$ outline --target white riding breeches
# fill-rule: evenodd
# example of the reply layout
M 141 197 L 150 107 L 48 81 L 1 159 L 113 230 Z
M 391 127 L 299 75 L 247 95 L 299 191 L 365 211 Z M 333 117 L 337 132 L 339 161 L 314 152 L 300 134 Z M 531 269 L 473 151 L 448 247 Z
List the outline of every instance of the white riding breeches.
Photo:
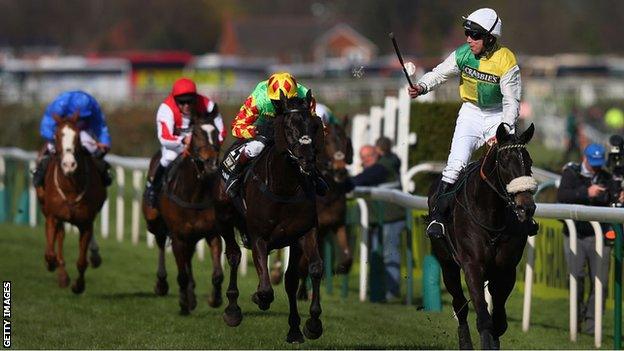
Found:
M 491 138 L 496 135 L 496 131 L 503 118 L 503 113 L 502 108 L 498 109 L 485 110 L 478 107 L 471 103 L 465 102 L 459 110 L 458 117 L 451 145 L 450 153 L 448 157 L 447 164 L 442 173 L 442 180 L 451 184 L 456 181 L 461 170 L 465 168 L 470 159 L 473 152 L 480 147 Z
M 255 140 L 251 140 L 245 144 L 244 151 L 246 155 L 250 158 L 253 158 L 257 156 L 261 153 L 265 146 L 262 142 Z
M 181 152 L 177 152 L 173 150 L 169 149 L 168 149 L 163 146 L 162 148 L 161 146 L 161 152 L 160 165 L 164 167 L 168 167 L 178 156 Z

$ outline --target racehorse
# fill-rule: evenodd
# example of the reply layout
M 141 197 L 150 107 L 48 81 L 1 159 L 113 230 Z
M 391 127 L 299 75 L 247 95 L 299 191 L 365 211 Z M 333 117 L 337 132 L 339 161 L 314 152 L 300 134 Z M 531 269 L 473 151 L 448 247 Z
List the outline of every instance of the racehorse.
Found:
M 58 269 L 58 282 L 60 287 L 68 287 L 70 279 L 65 268 L 65 262 L 63 253 L 64 227 L 65 222 L 70 223 L 78 227 L 80 233 L 79 240 L 79 257 L 77 261 L 79 276 L 72 286 L 72 291 L 78 295 L 85 290 L 85 280 L 84 276 L 87 266 L 87 250 L 92 240 L 93 234 L 93 223 L 106 198 L 106 191 L 93 159 L 87 150 L 82 147 L 80 140 L 80 131 L 77 125 L 79 114 L 75 112 L 72 116 L 63 118 L 57 115 L 52 116 L 57 124 L 55 135 L 55 148 L 56 152 L 51 155 L 51 161 L 45 172 L 44 186 L 36 189 L 37 197 L 46 220 L 46 243 L 45 258 L 48 270 L 53 271 Z M 92 263 L 95 268 L 99 264 L 99 255 L 93 256 L 92 250 Z M 55 253 L 55 243 L 58 247 Z
M 329 190 L 326 196 L 317 198 L 317 209 L 319 225 L 319 242 L 324 242 L 331 233 L 335 234 L 340 252 L 341 261 L 336 265 L 336 274 L 345 274 L 349 272 L 353 259 L 352 252 L 347 235 L 345 223 L 346 213 L 346 194 L 344 188 L 344 184 L 348 177 L 346 165 L 352 163 L 353 157 L 353 150 L 350 138 L 346 135 L 345 124 L 327 124 L 325 138 L 324 157 L 322 161 L 318 163 L 320 171 L 329 184 Z M 299 267 L 303 275 L 298 295 L 299 299 L 307 299 L 307 292 L 305 281 L 307 277 L 307 260 L 301 260 Z M 271 273 L 272 284 L 278 284 L 281 279 L 281 250 L 278 254 L 272 266 Z
M 167 275 L 165 265 L 165 245 L 167 237 L 170 236 L 178 270 L 178 276 L 180 313 L 185 316 L 196 307 L 196 299 L 194 291 L 195 283 L 192 272 L 192 259 L 197 242 L 203 238 L 209 243 L 213 265 L 212 280 L 213 290 L 207 301 L 212 308 L 222 305 L 221 288 L 223 273 L 220 259 L 222 248 L 216 225 L 214 195 L 219 182 L 218 167 L 218 156 L 219 150 L 218 131 L 213 122 L 213 116 L 192 116 L 191 140 L 184 152 L 176 159 L 165 176 L 163 190 L 159 197 L 157 209 L 149 207 L 144 196 L 142 207 L 148 230 L 154 234 L 159 250 L 157 280 L 154 290 L 157 295 L 166 295 L 168 291 Z M 159 159 L 158 152 L 151 160 L 150 167 L 156 167 Z M 237 244 L 232 237 L 225 237 L 227 247 Z
M 306 321 L 303 331 L 307 338 L 315 339 L 321 336 L 322 332 L 320 297 L 320 282 L 323 271 L 323 264 L 318 250 L 317 235 L 318 217 L 317 219 L 315 188 L 313 183 L 317 154 L 322 153 L 323 137 L 323 129 L 321 120 L 311 115 L 310 107 L 313 102 L 310 91 L 304 99 L 281 96 L 279 101 L 275 103 L 276 111 L 274 121 L 274 144 L 266 147 L 264 152 L 256 158 L 248 168 L 242 190 L 243 202 L 246 206 L 245 220 L 254 262 L 259 279 L 257 290 L 252 296 L 252 301 L 258 305 L 261 310 L 267 310 L 274 299 L 274 294 L 270 281 L 267 263 L 268 254 L 272 250 L 290 246 L 289 262 L 298 262 L 304 254 L 309 262 L 309 270 L 312 281 L 313 295 L 310 307 L 310 318 Z M 300 328 L 300 317 L 298 312 L 296 295 L 298 286 L 299 274 L 296 264 L 291 264 L 287 270 L 285 276 L 285 287 L 288 297 L 290 310 L 288 322 L 290 327 L 285 341 L 292 343 L 299 343 L 305 340 Z
M 473 348 L 467 323 L 468 303 L 462 291 L 460 269 L 464 271 L 465 279 L 477 316 L 477 323 L 482 349 L 499 349 L 501 337 L 507 329 L 505 303 L 514 286 L 516 278 L 516 267 L 522 256 L 527 239 L 528 226 L 536 209 L 533 197 L 537 184 L 531 176 L 532 159 L 525 147 L 535 133 L 533 124 L 519 136 L 508 133 L 502 123 L 496 131 L 497 142 L 490 146 L 485 155 L 477 162 L 471 163 L 459 178 L 454 189 L 439 196 L 454 196 L 450 207 L 451 219 L 447 229 L 446 243 L 438 240 L 433 242 L 433 250 L 442 267 L 444 283 L 452 298 L 452 304 L 459 323 L 458 332 L 460 350 Z M 490 317 L 484 293 L 486 286 L 492 297 L 493 309 Z M 433 184 L 430 190 L 429 203 L 431 207 L 437 185 Z

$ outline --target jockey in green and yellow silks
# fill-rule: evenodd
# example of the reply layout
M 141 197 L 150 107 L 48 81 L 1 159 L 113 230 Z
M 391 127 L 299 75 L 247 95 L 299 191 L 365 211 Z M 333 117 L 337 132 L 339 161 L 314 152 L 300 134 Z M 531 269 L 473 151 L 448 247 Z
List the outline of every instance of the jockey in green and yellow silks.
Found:
M 236 143 L 243 146 L 233 148 L 223 161 L 223 176 L 226 181 L 226 191 L 231 198 L 237 195 L 239 179 L 243 169 L 250 159 L 257 157 L 264 149 L 272 133 L 272 124 L 266 122 L 271 118 L 275 117 L 275 109 L 272 100 L 279 101 L 281 93 L 288 98 L 298 97 L 304 99 L 309 89 L 303 85 L 297 83 L 294 77 L 289 72 L 274 73 L 266 80 L 259 83 L 242 105 L 232 124 L 232 135 L 239 139 Z M 322 193 L 326 185 L 323 179 L 318 175 L 317 184 L 317 192 Z M 312 115 L 316 117 L 314 97 L 310 107 Z
M 509 132 L 513 134 L 519 114 L 521 91 L 521 83 L 520 70 L 513 52 L 499 43 L 502 33 L 502 21 L 494 10 L 489 8 L 481 8 L 464 18 L 463 26 L 466 42 L 450 54 L 443 62 L 420 78 L 414 88 L 408 88 L 410 96 L 414 98 L 427 93 L 453 77 L 459 76 L 459 94 L 463 103 L 459 112 L 447 163 L 437 190 L 437 194 L 448 194 L 459 174 L 471 158 L 472 152 L 486 143 L 495 142 L 496 130 L 501 123 L 505 124 Z M 427 229 L 429 237 L 436 240 L 444 238 L 444 222 L 451 196 L 436 196 L 430 211 L 431 222 Z M 407 63 L 404 68 L 413 75 L 415 68 L 412 63 Z

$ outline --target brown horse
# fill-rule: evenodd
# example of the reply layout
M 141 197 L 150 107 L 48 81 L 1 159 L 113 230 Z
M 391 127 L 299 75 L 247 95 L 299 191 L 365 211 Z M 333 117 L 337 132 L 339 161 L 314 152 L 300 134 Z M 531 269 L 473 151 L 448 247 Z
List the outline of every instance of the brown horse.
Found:
M 451 208 L 452 218 L 448 227 L 448 244 L 438 240 L 432 242 L 433 250 L 442 267 L 444 283 L 452 298 L 452 304 L 459 324 L 458 331 L 460 349 L 469 349 L 473 347 L 467 322 L 468 304 L 462 290 L 460 270 L 464 271 L 465 279 L 477 316 L 477 326 L 480 336 L 482 349 L 499 349 L 501 337 L 507 329 L 505 303 L 514 286 L 516 279 L 516 267 L 522 257 L 532 216 L 536 208 L 533 197 L 536 186 L 535 180 L 531 176 L 532 160 L 525 146 L 533 136 L 534 129 L 533 124 L 521 135 L 508 134 L 502 123 L 497 130 L 496 136 L 498 143 L 491 146 L 485 156 L 478 162 L 470 164 L 457 182 L 455 189 L 440 196 L 453 196 Z M 493 305 L 492 316 L 488 311 L 484 290 L 486 286 L 492 297 Z M 433 184 L 430 192 L 429 203 L 430 209 L 437 184 Z
M 320 119 L 312 116 L 310 110 L 312 99 L 310 92 L 305 99 L 295 98 L 287 99 L 283 96 L 275 103 L 276 113 L 274 120 L 274 145 L 270 145 L 250 166 L 245 178 L 242 199 L 246 206 L 245 223 L 259 280 L 257 290 L 252 296 L 252 300 L 262 310 L 267 310 L 274 299 L 267 263 L 268 255 L 271 250 L 290 246 L 290 262 L 298 262 L 304 254 L 310 263 L 309 270 L 313 287 L 313 295 L 310 307 L 310 317 L 305 324 L 304 333 L 307 338 L 315 339 L 321 336 L 322 332 L 320 297 L 320 282 L 323 271 L 322 261 L 318 250 L 316 229 L 318 225 L 315 190 L 313 183 L 317 153 L 322 153 L 323 131 Z M 297 308 L 296 296 L 299 278 L 299 273 L 296 264 L 291 264 L 285 274 L 285 286 L 290 306 L 289 321 L 290 328 L 285 341 L 292 343 L 304 342 L 304 336 L 300 329 L 300 318 Z
M 45 173 L 45 179 L 44 186 L 36 189 L 37 197 L 46 220 L 46 245 L 45 258 L 49 272 L 58 269 L 58 282 L 60 287 L 68 287 L 70 279 L 65 268 L 65 262 L 63 254 L 64 226 L 65 221 L 78 227 L 80 234 L 79 241 L 80 245 L 77 265 L 79 276 L 72 286 L 72 291 L 77 294 L 82 293 L 85 289 L 85 280 L 84 276 L 87 266 L 87 250 L 93 236 L 93 223 L 106 198 L 106 191 L 93 159 L 80 143 L 80 131 L 76 124 L 80 115 L 76 113 L 69 117 L 52 116 L 57 124 L 55 135 L 55 151 Z M 55 253 L 55 243 L 58 247 Z
M 192 117 L 192 132 L 191 141 L 186 149 L 171 166 L 169 172 L 165 177 L 163 190 L 159 197 L 158 209 L 150 208 L 144 196 L 143 211 L 149 232 L 154 233 L 159 250 L 157 281 L 154 290 L 157 295 L 166 295 L 168 291 L 167 275 L 165 265 L 165 245 L 167 237 L 170 236 L 178 270 L 177 280 L 180 294 L 179 302 L 181 314 L 186 315 L 197 306 L 194 290 L 195 282 L 193 278 L 191 261 L 198 241 L 205 238 L 210 247 L 213 265 L 212 279 L 213 291 L 209 298 L 208 302 L 211 307 L 217 307 L 222 304 L 221 291 L 223 272 L 220 259 L 222 248 L 216 225 L 214 195 L 219 180 L 217 163 L 219 150 L 218 131 L 213 122 L 212 117 Z M 232 237 L 224 236 L 229 250 L 232 245 L 238 246 Z M 150 167 L 156 167 L 159 161 L 159 152 L 152 158 Z

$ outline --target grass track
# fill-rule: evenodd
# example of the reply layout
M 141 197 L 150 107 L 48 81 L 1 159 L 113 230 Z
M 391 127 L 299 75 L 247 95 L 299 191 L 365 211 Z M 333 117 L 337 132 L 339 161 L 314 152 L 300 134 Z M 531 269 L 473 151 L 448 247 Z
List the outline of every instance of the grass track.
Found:
M 94 348 L 117 349 L 284 349 L 297 348 L 284 343 L 287 327 L 287 305 L 283 285 L 276 287 L 276 299 L 269 311 L 261 312 L 249 300 L 257 281 L 253 268 L 247 277 L 240 279 L 240 303 L 245 318 L 238 328 L 227 327 L 221 319 L 223 308 L 211 309 L 206 302 L 209 286 L 210 263 L 202 264 L 195 260 L 195 277 L 197 282 L 198 308 L 189 316 L 178 316 L 176 272 L 172 254 L 167 255 L 170 291 L 167 297 L 157 297 L 152 293 L 156 267 L 156 252 L 143 245 L 119 244 L 113 239 L 99 240 L 104 263 L 97 269 L 88 269 L 86 275 L 86 293 L 77 297 L 68 289 L 59 289 L 56 284 L 56 274 L 45 271 L 43 258 L 44 246 L 43 228 L 33 229 L 4 224 L 0 228 L 0 278 L 12 281 L 12 309 L 13 347 L 21 349 Z M 392 348 L 419 349 L 457 348 L 455 320 L 451 316 L 448 294 L 444 293 L 444 311 L 440 313 L 424 313 L 411 305 L 361 303 L 357 302 L 356 275 L 352 274 L 352 289 L 347 299 L 338 298 L 338 286 L 333 296 L 322 295 L 324 334 L 319 340 L 308 340 L 298 348 L 328 349 L 356 348 L 361 349 L 379 349 Z M 516 288 L 508 302 L 509 330 L 501 340 L 503 348 L 526 349 L 589 349 L 593 348 L 593 337 L 580 335 L 578 343 L 570 343 L 568 336 L 568 303 L 565 290 L 541 289 L 534 299 L 531 331 L 527 335 L 520 331 L 522 300 L 521 288 Z M 65 248 L 68 271 L 72 278 L 76 277 L 77 235 L 67 234 Z M 612 310 L 607 310 L 603 348 L 612 349 Z M 478 342 L 473 314 L 471 310 L 470 316 L 473 341 Z M 299 303 L 303 322 L 307 318 L 308 303 Z

